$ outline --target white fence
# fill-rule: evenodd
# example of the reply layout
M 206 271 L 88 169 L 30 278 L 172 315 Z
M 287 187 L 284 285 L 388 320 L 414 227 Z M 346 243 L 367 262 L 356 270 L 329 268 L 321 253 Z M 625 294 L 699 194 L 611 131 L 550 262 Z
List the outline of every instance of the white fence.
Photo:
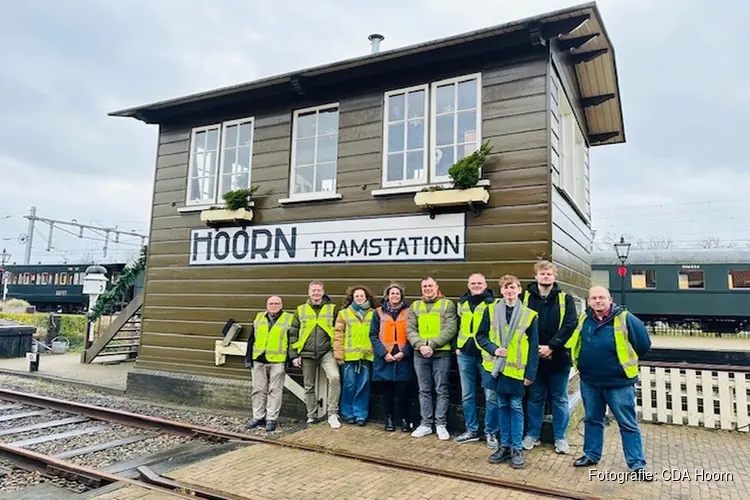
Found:
M 736 430 L 743 432 L 750 432 L 750 412 L 748 407 L 750 383 L 748 370 L 737 367 L 707 365 L 703 366 L 697 365 L 687 368 L 671 363 L 657 363 L 641 362 L 636 411 L 644 421 L 703 427 L 711 429 Z

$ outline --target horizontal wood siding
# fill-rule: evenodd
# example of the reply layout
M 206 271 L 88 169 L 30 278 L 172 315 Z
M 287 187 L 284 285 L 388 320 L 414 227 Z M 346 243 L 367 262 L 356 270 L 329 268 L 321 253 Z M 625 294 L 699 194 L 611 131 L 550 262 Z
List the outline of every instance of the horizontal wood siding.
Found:
M 561 194 L 561 177 L 560 150 L 561 146 L 559 92 L 563 91 L 567 93 L 577 119 L 584 116 L 580 105 L 578 88 L 573 68 L 565 65 L 562 58 L 558 57 L 550 59 L 549 70 L 549 114 L 550 166 L 552 187 L 551 192 L 551 212 L 552 258 L 559 268 L 559 280 L 562 286 L 572 291 L 582 298 L 586 298 L 591 276 L 590 254 L 593 239 L 590 227 L 574 208 L 569 199 Z M 586 172 L 586 214 L 590 219 L 589 184 L 589 157 L 587 149 L 585 156 Z M 585 122 L 582 128 L 586 131 Z
M 498 277 L 509 272 L 525 280 L 531 279 L 534 260 L 550 256 L 550 245 L 548 145 L 547 62 L 544 56 L 499 67 L 482 69 L 483 140 L 490 140 L 495 148 L 485 164 L 483 175 L 490 183 L 490 205 L 477 217 L 467 215 L 466 262 L 235 266 L 188 267 L 190 229 L 203 227 L 198 213 L 178 213 L 185 200 L 190 127 L 161 129 L 151 230 L 139 367 L 226 377 L 246 377 L 240 358 L 229 356 L 225 366 L 214 366 L 214 342 L 220 338 L 222 325 L 230 318 L 246 323 L 263 307 L 269 294 L 280 294 L 288 311 L 305 300 L 309 280 L 322 279 L 331 298 L 339 304 L 348 285 L 366 284 L 379 298 L 388 282 L 395 280 L 405 284 L 410 301 L 419 295 L 419 281 L 424 275 L 435 275 L 446 295 L 455 298 L 465 291 L 467 276 L 473 272 L 485 273 L 495 290 Z M 289 182 L 292 108 L 256 114 L 251 183 L 260 185 L 253 224 L 421 213 L 414 204 L 413 193 L 374 198 L 370 191 L 381 188 L 383 93 L 379 91 L 340 100 L 339 150 L 337 187 L 342 199 L 281 206 L 278 201 L 289 196 Z

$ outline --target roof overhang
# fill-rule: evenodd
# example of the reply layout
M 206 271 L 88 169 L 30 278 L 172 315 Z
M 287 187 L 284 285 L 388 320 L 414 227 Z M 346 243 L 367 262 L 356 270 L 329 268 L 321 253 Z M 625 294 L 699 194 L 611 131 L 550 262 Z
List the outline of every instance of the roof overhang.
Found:
M 177 119 L 181 115 L 187 115 L 225 105 L 231 101 L 263 99 L 268 97 L 295 98 L 306 94 L 311 90 L 340 85 L 346 82 L 399 69 L 408 69 L 416 58 L 428 58 L 432 62 L 489 51 L 545 45 L 552 40 L 573 58 L 589 130 L 589 140 L 592 145 L 626 142 L 614 51 L 605 29 L 596 3 L 592 2 L 500 25 L 406 47 L 336 62 L 227 87 L 112 112 L 108 116 L 134 118 L 147 123 L 163 123 Z

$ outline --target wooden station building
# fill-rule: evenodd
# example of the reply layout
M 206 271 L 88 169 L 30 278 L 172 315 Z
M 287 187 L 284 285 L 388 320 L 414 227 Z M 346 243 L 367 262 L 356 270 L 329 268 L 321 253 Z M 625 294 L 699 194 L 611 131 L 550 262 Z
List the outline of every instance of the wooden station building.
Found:
M 271 294 L 280 295 L 288 312 L 306 299 L 308 281 L 320 278 L 332 299 L 339 304 L 348 285 L 365 284 L 378 298 L 391 280 L 405 284 L 409 301 L 420 296 L 420 277 L 436 276 L 445 295 L 454 299 L 465 292 L 468 275 L 483 272 L 497 294 L 497 278 L 509 272 L 528 282 L 536 260 L 547 257 L 557 264 L 562 288 L 582 299 L 590 282 L 591 220 L 589 188 L 589 148 L 626 141 L 614 51 L 595 2 L 550 13 L 395 50 L 377 50 L 380 38 L 360 57 L 111 113 L 159 126 L 140 353 L 129 379 L 129 391 L 196 400 L 227 407 L 249 406 L 248 378 L 241 356 L 218 356 L 216 344 L 228 319 L 249 323 Z M 465 199 L 455 190 L 437 191 L 437 196 L 457 196 L 456 203 L 431 209 L 415 196 L 427 186 L 452 187 L 447 168 L 488 141 L 494 146 L 481 171 L 481 199 Z M 204 222 L 223 207 L 222 194 L 227 190 L 259 186 L 252 200 L 252 216 L 217 228 Z M 461 404 L 457 388 L 451 400 Z M 299 373 L 288 365 L 294 379 Z

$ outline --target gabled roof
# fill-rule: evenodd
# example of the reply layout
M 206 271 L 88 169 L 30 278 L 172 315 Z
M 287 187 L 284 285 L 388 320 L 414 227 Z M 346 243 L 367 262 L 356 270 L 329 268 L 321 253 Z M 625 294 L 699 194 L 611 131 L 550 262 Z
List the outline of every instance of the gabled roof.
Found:
M 392 69 L 401 63 L 405 69 L 419 54 L 439 60 L 441 56 L 449 57 L 452 50 L 470 46 L 496 49 L 544 43 L 554 39 L 569 52 L 575 66 L 588 125 L 590 143 L 594 145 L 626 142 L 614 50 L 595 1 L 543 14 L 458 35 L 309 68 L 226 87 L 112 112 L 109 116 L 136 118 L 147 123 L 161 123 L 180 115 L 214 107 L 240 98 L 244 100 L 269 96 L 306 94 L 306 88 L 318 88 L 342 83 L 362 76 L 364 70 L 376 75 L 384 68 Z M 492 45 L 479 45 L 483 41 Z

